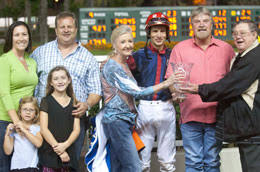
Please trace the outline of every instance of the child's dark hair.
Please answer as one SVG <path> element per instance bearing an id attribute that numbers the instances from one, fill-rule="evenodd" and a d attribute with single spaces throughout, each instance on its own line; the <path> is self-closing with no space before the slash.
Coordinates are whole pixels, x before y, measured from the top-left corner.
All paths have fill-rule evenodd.
<path id="1" fill-rule="evenodd" d="M 73 89 L 72 83 L 72 79 L 67 69 L 63 66 L 57 66 L 55 67 L 49 72 L 47 80 L 46 92 L 46 96 L 51 95 L 54 91 L 54 89 L 52 85 L 51 84 L 52 78 L 52 74 L 57 71 L 61 71 L 60 70 L 64 71 L 71 82 L 70 83 L 68 86 L 66 91 L 67 95 L 71 97 L 72 99 L 73 97 L 73 104 L 75 105 L 77 103 Z"/>
<path id="2" fill-rule="evenodd" d="M 35 116 L 33 120 L 32 121 L 33 125 L 34 124 L 39 122 L 39 107 L 37 101 L 37 99 L 36 98 L 32 96 L 27 96 L 29 97 L 23 97 L 20 101 L 18 111 L 18 116 L 20 120 L 22 120 L 21 113 L 22 106 L 27 103 L 32 103 L 34 107 L 35 111 Z"/>

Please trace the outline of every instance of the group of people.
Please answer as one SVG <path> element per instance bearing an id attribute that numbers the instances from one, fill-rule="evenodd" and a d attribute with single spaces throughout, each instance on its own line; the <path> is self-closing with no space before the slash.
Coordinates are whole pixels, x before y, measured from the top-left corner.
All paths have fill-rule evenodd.
<path id="1" fill-rule="evenodd" d="M 86 111 L 100 101 L 101 97 L 101 87 L 99 66 L 93 55 L 76 40 L 77 30 L 78 26 L 76 17 L 73 13 L 67 12 L 63 12 L 56 16 L 55 28 L 57 39 L 41 46 L 36 49 L 29 55 L 32 45 L 32 39 L 29 27 L 26 23 L 19 21 L 13 23 L 8 29 L 4 49 L 4 53 L 0 58 L 0 77 L 1 81 L 0 86 L 0 150 L 0 172 L 17 171 L 42 171 L 46 172 L 59 171 L 79 171 L 78 164 L 85 137 L 85 125 Z"/>
<path id="2" fill-rule="evenodd" d="M 193 38 L 179 42 L 172 50 L 165 46 L 166 40 L 170 41 L 168 17 L 160 12 L 149 15 L 146 22 L 147 43 L 145 47 L 133 53 L 134 41 L 131 28 L 126 25 L 122 25 L 112 31 L 111 40 L 113 51 L 101 66 L 101 70 L 92 54 L 76 40 L 78 26 L 77 19 L 73 13 L 63 12 L 56 16 L 55 29 L 57 39 L 39 47 L 29 56 L 32 44 L 32 40 L 29 28 L 24 22 L 19 21 L 12 24 L 8 30 L 4 47 L 4 53 L 0 58 L 0 146 L 0 172 L 17 171 L 41 171 L 45 172 L 68 171 L 79 171 L 78 164 L 84 140 L 86 111 L 99 102 L 103 95 L 104 101 L 103 113 L 101 124 L 105 135 L 110 156 L 109 171 L 116 172 L 150 172 L 151 152 L 156 138 L 158 145 L 157 154 L 161 172 L 175 172 L 175 155 L 176 117 L 173 101 L 180 103 L 180 125 L 185 153 L 185 160 L 186 172 L 220 172 L 220 159 L 219 155 L 223 141 L 234 142 L 238 143 L 243 172 L 256 172 L 260 165 L 260 147 L 259 143 L 260 127 L 258 127 L 260 108 L 259 82 L 260 72 L 258 59 L 260 48 L 257 39 L 257 26 L 253 21 L 243 20 L 234 25 L 231 35 L 240 54 L 236 55 L 231 45 L 212 36 L 213 22 L 211 11 L 204 7 L 198 7 L 193 10 L 190 17 L 194 34 Z M 190 74 L 190 84 L 176 89 L 175 84 L 183 84 L 184 72 L 174 72 L 170 64 L 192 63 L 193 67 Z M 135 129 L 146 147 L 138 153 L 132 134 Z M 137 109 L 135 99 L 140 100 Z"/>

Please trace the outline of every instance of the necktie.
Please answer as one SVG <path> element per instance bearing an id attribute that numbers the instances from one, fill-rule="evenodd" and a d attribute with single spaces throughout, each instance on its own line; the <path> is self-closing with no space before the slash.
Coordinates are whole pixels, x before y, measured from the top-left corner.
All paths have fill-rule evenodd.
<path id="1" fill-rule="evenodd" d="M 240 61 L 242 57 L 241 58 L 242 53 L 240 53 L 235 57 L 236 59 L 233 64 L 231 70 L 235 67 L 233 66 L 237 66 L 235 65 Z"/>

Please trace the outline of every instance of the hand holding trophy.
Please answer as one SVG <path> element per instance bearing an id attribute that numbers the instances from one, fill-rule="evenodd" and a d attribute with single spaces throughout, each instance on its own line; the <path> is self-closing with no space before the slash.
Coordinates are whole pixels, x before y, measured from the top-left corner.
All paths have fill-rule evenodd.
<path id="1" fill-rule="evenodd" d="M 182 82 L 178 83 L 176 83 L 173 85 L 176 91 L 176 92 L 171 95 L 173 95 L 173 99 L 178 100 L 176 101 L 181 102 L 185 100 L 186 96 L 183 92 L 182 94 L 180 88 L 184 88 L 188 86 L 189 84 L 190 78 L 190 74 L 193 64 L 191 63 L 170 63 L 171 66 L 174 73 L 183 73 L 184 77 L 183 76 Z"/>

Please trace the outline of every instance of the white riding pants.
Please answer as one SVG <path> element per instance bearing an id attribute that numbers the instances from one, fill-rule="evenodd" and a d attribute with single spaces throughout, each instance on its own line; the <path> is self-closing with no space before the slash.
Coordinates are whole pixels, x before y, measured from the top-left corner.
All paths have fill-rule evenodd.
<path id="1" fill-rule="evenodd" d="M 142 170 L 145 172 L 150 172 L 150 163 L 151 153 L 156 135 L 157 137 L 157 144 L 158 142 L 157 154 L 158 160 L 160 164 L 160 172 L 171 172 L 175 171 L 175 166 L 174 166 L 176 150 L 175 140 L 176 138 L 176 115 L 174 107 L 170 101 L 152 101 L 140 100 L 140 103 L 138 107 L 137 128 L 138 133 L 145 145 L 145 149 L 140 152 L 140 157 L 142 164 Z"/>

